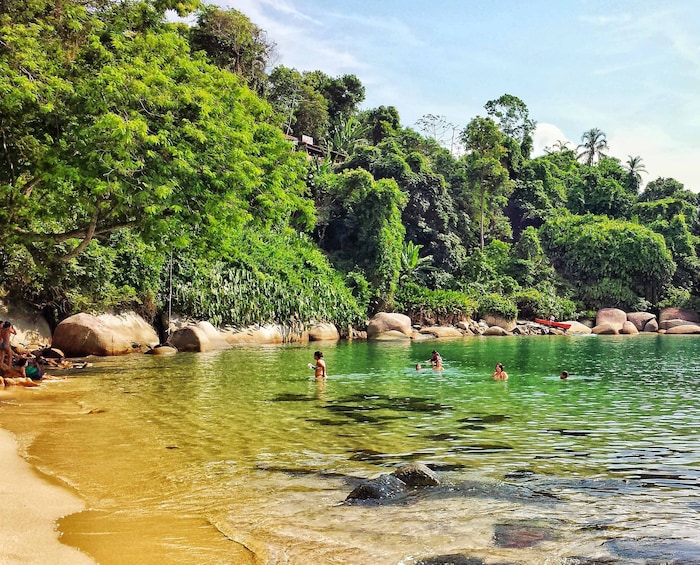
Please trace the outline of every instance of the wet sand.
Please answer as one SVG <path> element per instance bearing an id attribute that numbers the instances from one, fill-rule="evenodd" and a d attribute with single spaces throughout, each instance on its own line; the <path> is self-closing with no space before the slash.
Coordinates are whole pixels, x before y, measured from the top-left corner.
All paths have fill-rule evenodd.
<path id="1" fill-rule="evenodd" d="M 9 431 L 0 428 L 0 506 L 0 563 L 10 564 L 94 565 L 95 561 L 76 549 L 60 543 L 56 522 L 61 517 L 84 509 L 84 502 L 67 488 L 62 487 L 42 476 L 26 461 L 20 456 L 15 438 Z"/>

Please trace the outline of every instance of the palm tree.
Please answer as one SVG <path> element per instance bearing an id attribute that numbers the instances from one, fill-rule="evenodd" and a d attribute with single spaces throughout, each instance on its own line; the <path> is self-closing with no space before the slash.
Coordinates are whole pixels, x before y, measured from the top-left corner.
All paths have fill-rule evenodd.
<path id="1" fill-rule="evenodd" d="M 593 128 L 583 133 L 581 138 L 582 142 L 576 149 L 582 151 L 577 155 L 577 159 L 582 159 L 584 163 L 590 166 L 596 161 L 606 156 L 604 152 L 608 149 L 606 134 L 598 128 Z"/>
<path id="2" fill-rule="evenodd" d="M 628 175 L 628 184 L 630 191 L 637 195 L 642 182 L 641 173 L 648 173 L 643 163 L 643 159 L 639 156 L 632 157 L 630 154 L 628 159 L 625 164 Z"/>

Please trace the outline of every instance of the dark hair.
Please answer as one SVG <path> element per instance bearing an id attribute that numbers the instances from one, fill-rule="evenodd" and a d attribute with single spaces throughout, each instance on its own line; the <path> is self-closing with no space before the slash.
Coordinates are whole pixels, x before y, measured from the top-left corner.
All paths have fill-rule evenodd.
<path id="1" fill-rule="evenodd" d="M 560 376 L 563 378 L 568 378 L 568 372 L 566 371 L 562 371 Z"/>
<path id="2" fill-rule="evenodd" d="M 314 356 L 319 358 L 319 359 L 323 357 L 323 353 L 320 351 L 315 351 L 314 354 Z"/>
<path id="3" fill-rule="evenodd" d="M 10 321 L 5 321 L 3 325 L 4 328 L 8 328 L 12 325 Z"/>
<path id="4" fill-rule="evenodd" d="M 496 364 L 496 368 L 500 368 L 502 371 L 504 368 L 503 364 L 499 362 L 499 363 Z"/>
<path id="5" fill-rule="evenodd" d="M 19 367 L 23 367 L 27 365 L 28 363 L 27 359 L 25 358 L 24 358 L 20 360 L 18 365 Z"/>

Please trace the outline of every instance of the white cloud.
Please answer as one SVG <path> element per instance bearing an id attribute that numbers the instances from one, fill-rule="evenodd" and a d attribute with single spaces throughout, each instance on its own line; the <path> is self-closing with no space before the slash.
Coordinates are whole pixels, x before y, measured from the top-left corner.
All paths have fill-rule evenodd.
<path id="1" fill-rule="evenodd" d="M 556 144 L 566 144 L 568 141 L 568 147 L 572 149 L 576 149 L 576 143 L 571 142 L 563 132 L 555 125 L 547 123 L 538 123 L 533 134 L 533 156 L 538 156 L 544 154 L 546 149 L 551 148 Z"/>

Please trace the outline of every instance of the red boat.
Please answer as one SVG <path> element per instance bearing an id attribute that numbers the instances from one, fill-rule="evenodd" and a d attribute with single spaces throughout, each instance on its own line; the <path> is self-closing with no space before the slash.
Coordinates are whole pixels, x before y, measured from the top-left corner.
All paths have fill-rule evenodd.
<path id="1" fill-rule="evenodd" d="M 558 328 L 562 329 L 567 330 L 572 326 L 566 323 L 547 320 L 543 319 L 539 319 L 535 318 L 534 322 L 544 325 Z"/>

